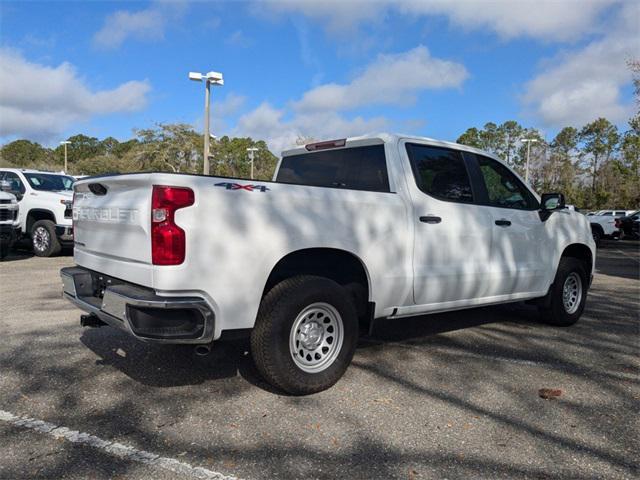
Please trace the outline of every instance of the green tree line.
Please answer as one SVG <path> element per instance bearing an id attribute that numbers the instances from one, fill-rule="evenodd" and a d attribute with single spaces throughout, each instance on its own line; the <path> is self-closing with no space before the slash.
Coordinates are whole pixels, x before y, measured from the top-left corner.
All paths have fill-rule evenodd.
<path id="1" fill-rule="evenodd" d="M 528 147 L 520 140 L 526 138 L 538 140 L 531 144 L 529 176 L 530 183 L 539 192 L 563 192 L 568 202 L 585 209 L 616 208 L 637 208 L 640 204 L 640 114 L 629 121 L 628 129 L 621 131 L 605 118 L 599 118 L 581 128 L 567 127 L 560 130 L 554 138 L 547 141 L 538 130 L 524 127 L 512 119 L 499 125 L 489 122 L 481 128 L 468 128 L 456 141 L 497 154 L 524 177 Z M 80 134 L 68 138 L 68 173 L 80 175 L 142 171 L 158 171 L 192 173 L 201 173 L 203 165 L 203 137 L 187 124 L 159 124 L 153 128 L 136 130 L 134 138 L 121 142 L 112 137 L 101 139 Z M 262 180 L 271 179 L 278 160 L 261 139 L 223 137 L 211 142 L 211 175 L 250 178 L 250 168 L 246 148 L 257 147 L 254 166 L 254 178 Z M 16 140 L 0 148 L 0 166 L 61 170 L 64 162 L 64 149 L 62 145 L 52 149 L 28 140 Z"/>
<path id="2" fill-rule="evenodd" d="M 530 143 L 529 164 L 529 181 L 537 192 L 560 192 L 565 194 L 568 203 L 587 209 L 614 208 L 636 208 L 640 203 L 640 114 L 629 121 L 628 128 L 622 132 L 606 118 L 599 118 L 579 128 L 567 127 L 561 129 L 551 140 L 546 140 L 538 130 L 524 127 L 515 121 L 507 121 L 499 125 L 489 122 L 481 128 L 469 128 L 457 139 L 459 143 L 479 148 L 497 155 L 524 177 L 527 157 L 527 144 L 521 139 L 535 139 Z"/>
<path id="3" fill-rule="evenodd" d="M 191 173 L 203 173 L 203 137 L 190 126 L 183 124 L 158 124 L 155 128 L 135 130 L 135 138 L 122 142 L 112 137 L 101 139 L 80 134 L 67 138 L 71 143 L 67 145 L 68 174 L 76 175 L 93 175 L 107 173 L 121 173 L 147 171 L 157 171 Z M 278 159 L 269 151 L 265 141 L 248 138 L 224 136 L 210 142 L 210 171 L 212 175 L 250 178 L 250 166 L 246 149 L 250 147 L 256 148 L 254 163 L 254 178 L 262 180 L 271 179 Z M 64 145 L 52 149 L 28 140 L 17 140 L 4 145 L 0 150 L 0 166 L 9 167 L 32 168 L 56 171 L 62 170 L 64 163 Z"/>

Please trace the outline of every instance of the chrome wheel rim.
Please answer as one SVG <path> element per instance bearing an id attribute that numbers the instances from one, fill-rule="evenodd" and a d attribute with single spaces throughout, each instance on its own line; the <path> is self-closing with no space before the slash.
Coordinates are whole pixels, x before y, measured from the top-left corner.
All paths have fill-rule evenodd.
<path id="1" fill-rule="evenodd" d="M 36 250 L 40 252 L 45 251 L 49 247 L 50 241 L 50 236 L 48 230 L 41 226 L 35 229 L 33 233 L 33 246 Z"/>
<path id="2" fill-rule="evenodd" d="M 568 314 L 572 314 L 576 312 L 580 304 L 582 297 L 582 279 L 577 273 L 573 272 L 569 274 L 564 283 L 563 290 L 563 303 L 565 310 Z"/>
<path id="3" fill-rule="evenodd" d="M 309 305 L 300 312 L 293 323 L 290 334 L 290 354 L 297 367 L 308 373 L 317 373 L 323 371 L 333 364 L 339 353 L 343 344 L 344 330 L 341 315 L 334 307 L 326 303 L 319 302 Z"/>

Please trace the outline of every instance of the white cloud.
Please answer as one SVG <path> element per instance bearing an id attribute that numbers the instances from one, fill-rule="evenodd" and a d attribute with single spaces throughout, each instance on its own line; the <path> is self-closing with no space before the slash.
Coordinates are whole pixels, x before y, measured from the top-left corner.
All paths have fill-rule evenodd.
<path id="1" fill-rule="evenodd" d="M 254 10 L 262 14 L 278 14 L 300 13 L 307 17 L 323 21 L 331 32 L 346 32 L 361 23 L 368 22 L 368 23 L 380 21 L 382 12 L 387 6 L 388 0 L 271 0 L 262 0 L 254 4 Z"/>
<path id="2" fill-rule="evenodd" d="M 256 10 L 280 14 L 298 13 L 323 22 L 331 32 L 351 32 L 360 25 L 383 21 L 389 13 L 401 13 L 408 17 L 417 18 L 425 16 L 444 15 L 455 25 L 468 29 L 490 29 L 503 38 L 511 38 L 526 36 L 545 40 L 568 40 L 577 38 L 589 31 L 600 13 L 618 0 L 470 0 L 463 1 L 435 0 L 262 0 Z"/>
<path id="3" fill-rule="evenodd" d="M 347 110 L 367 105 L 406 105 L 414 102 L 416 95 L 420 90 L 459 87 L 468 75 L 465 67 L 461 64 L 432 57 L 426 47 L 419 46 L 404 53 L 381 55 L 359 75 L 347 84 L 327 84 L 319 86 L 305 93 L 302 99 L 295 104 L 295 108 L 301 111 L 328 110 Z"/>
<path id="4" fill-rule="evenodd" d="M 388 126 L 388 121 L 381 117 L 366 119 L 359 117 L 348 119 L 334 112 L 318 112 L 295 115 L 289 120 L 285 119 L 285 110 L 276 109 L 268 103 L 263 103 L 254 110 L 240 117 L 234 132 L 237 135 L 265 139 L 271 151 L 278 155 L 283 151 L 296 145 L 296 141 L 300 138 L 327 139 L 332 138 L 341 138 L 383 130 Z"/>
<path id="5" fill-rule="evenodd" d="M 184 12 L 186 2 L 163 2 L 154 2 L 149 8 L 134 12 L 120 10 L 106 17 L 103 27 L 93 36 L 93 43 L 98 47 L 106 49 L 115 49 L 119 47 L 129 38 L 148 41 L 162 39 L 168 24 L 173 20 L 180 17 Z"/>
<path id="6" fill-rule="evenodd" d="M 619 0 L 474 0 L 458 1 L 436 0 L 407 0 L 395 3 L 400 11 L 409 15 L 431 15 L 438 14 L 447 16 L 453 24 L 467 29 L 474 30 L 489 28 L 503 38 L 508 39 L 524 36 L 544 40 L 566 41 L 578 38 L 591 30 L 600 13 Z"/>
<path id="7" fill-rule="evenodd" d="M 420 90 L 459 87 L 468 75 L 464 65 L 432 57 L 426 47 L 419 46 L 406 52 L 395 54 L 380 55 L 348 84 L 324 84 L 305 92 L 299 100 L 291 102 L 283 108 L 277 108 L 268 103 L 263 103 L 253 110 L 240 117 L 233 133 L 265 139 L 273 151 L 278 153 L 294 145 L 299 138 L 328 139 L 359 135 L 389 129 L 390 121 L 382 116 L 367 118 L 360 116 L 348 117 L 339 113 L 371 105 L 396 105 L 405 106 L 413 103 Z"/>
<path id="8" fill-rule="evenodd" d="M 640 16 L 640 4 L 627 4 L 619 13 L 617 19 L 603 38 L 592 42 L 582 49 L 560 54 L 544 66 L 540 74 L 526 84 L 522 100 L 527 112 L 538 118 L 545 126 L 581 125 L 602 116 L 616 122 L 625 121 L 633 112 L 632 104 L 623 104 L 621 89 L 631 82 L 631 73 L 626 64 L 627 60 L 637 57 L 639 44 L 637 29 L 637 20 Z"/>
<path id="9" fill-rule="evenodd" d="M 246 96 L 233 93 L 229 93 L 220 101 L 214 99 L 212 103 L 212 108 L 214 116 L 225 117 L 236 114 L 246 102 Z"/>
<path id="10" fill-rule="evenodd" d="M 243 48 L 249 47 L 252 43 L 251 39 L 244 34 L 242 30 L 235 30 L 230 36 L 225 39 L 225 44 L 232 46 Z"/>
<path id="11" fill-rule="evenodd" d="M 221 136 L 229 133 L 231 121 L 230 118 L 239 113 L 242 108 L 245 104 L 247 99 L 246 96 L 241 95 L 230 92 L 223 98 L 220 101 L 216 95 L 220 91 L 215 88 L 211 107 L 212 111 L 211 116 L 211 133 L 217 136 Z M 202 130 L 203 126 L 203 117 L 199 116 L 193 123 L 195 129 Z"/>
<path id="12" fill-rule="evenodd" d="M 84 121 L 94 116 L 116 113 L 138 111 L 147 105 L 147 95 L 151 88 L 148 81 L 129 81 L 109 90 L 91 91 L 77 73 L 73 66 L 65 62 L 56 67 L 52 67 L 29 62 L 18 53 L 3 47 L 0 51 L 0 137 L 21 136 L 43 140 L 48 139 L 58 134 L 73 123 Z"/>

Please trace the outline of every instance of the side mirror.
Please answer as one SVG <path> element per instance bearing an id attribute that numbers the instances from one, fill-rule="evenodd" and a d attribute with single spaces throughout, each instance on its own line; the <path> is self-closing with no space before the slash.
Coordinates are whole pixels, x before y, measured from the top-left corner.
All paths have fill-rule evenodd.
<path id="1" fill-rule="evenodd" d="M 547 193 L 541 195 L 541 210 L 546 211 L 560 210 L 565 208 L 565 199 L 563 194 L 559 193 Z"/>
<path id="2" fill-rule="evenodd" d="M 547 220 L 552 213 L 556 210 L 561 210 L 565 208 L 565 202 L 564 195 L 560 193 L 548 193 L 546 194 L 542 194 L 540 203 L 541 207 L 539 213 L 540 218 L 543 222 Z"/>

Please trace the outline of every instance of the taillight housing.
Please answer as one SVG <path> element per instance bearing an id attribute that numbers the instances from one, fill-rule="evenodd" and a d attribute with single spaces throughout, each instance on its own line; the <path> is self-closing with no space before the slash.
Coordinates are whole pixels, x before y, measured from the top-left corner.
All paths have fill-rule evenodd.
<path id="1" fill-rule="evenodd" d="M 152 264 L 157 265 L 177 265 L 182 264 L 185 258 L 186 236 L 184 231 L 175 222 L 175 212 L 179 209 L 193 205 L 195 200 L 194 193 L 190 188 L 154 185 L 152 196 L 151 223 Z"/>

